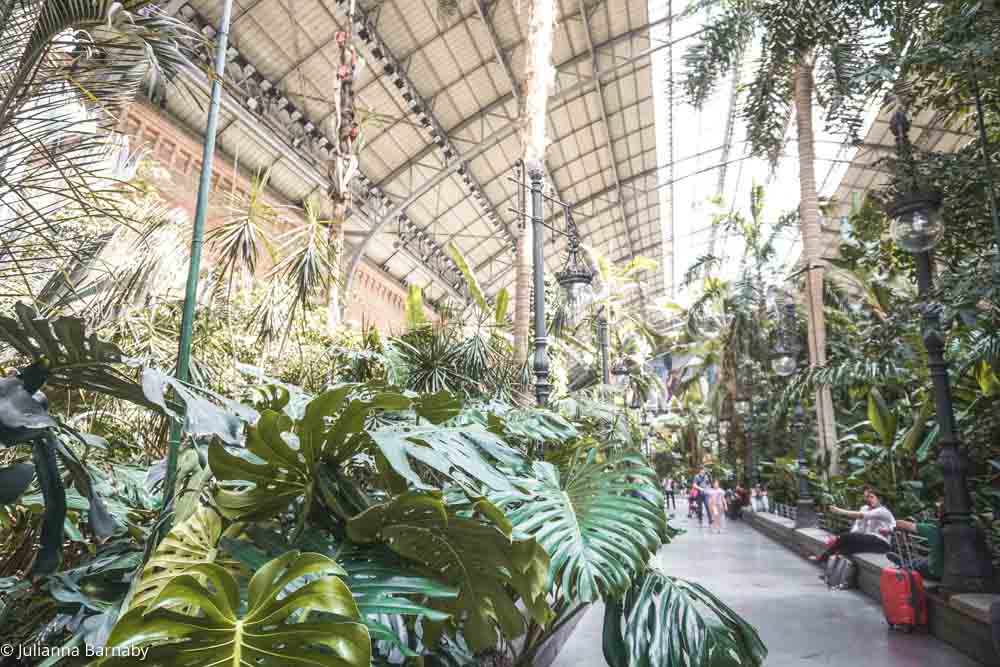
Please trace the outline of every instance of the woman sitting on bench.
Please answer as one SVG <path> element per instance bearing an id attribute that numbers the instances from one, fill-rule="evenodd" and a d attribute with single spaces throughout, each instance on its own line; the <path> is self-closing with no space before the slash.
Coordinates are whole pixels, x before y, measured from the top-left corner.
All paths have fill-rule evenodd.
<path id="1" fill-rule="evenodd" d="M 833 506 L 829 509 L 832 513 L 855 519 L 851 530 L 834 538 L 824 553 L 817 556 L 811 556 L 810 560 L 821 563 L 826 561 L 831 556 L 839 554 L 847 556 L 862 553 L 871 553 L 880 554 L 889 552 L 891 548 L 889 537 L 895 526 L 895 520 L 891 512 L 881 504 L 879 493 L 867 488 L 865 494 L 865 504 L 857 513 Z"/>

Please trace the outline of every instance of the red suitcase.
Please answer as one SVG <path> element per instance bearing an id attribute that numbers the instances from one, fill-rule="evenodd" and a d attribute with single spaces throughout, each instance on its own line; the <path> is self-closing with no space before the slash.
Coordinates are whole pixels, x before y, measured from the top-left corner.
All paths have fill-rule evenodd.
<path id="1" fill-rule="evenodd" d="M 928 608 L 923 578 L 917 571 L 903 568 L 884 568 L 881 573 L 880 588 L 883 609 L 887 622 L 891 627 L 909 632 L 916 628 L 926 628 Z"/>

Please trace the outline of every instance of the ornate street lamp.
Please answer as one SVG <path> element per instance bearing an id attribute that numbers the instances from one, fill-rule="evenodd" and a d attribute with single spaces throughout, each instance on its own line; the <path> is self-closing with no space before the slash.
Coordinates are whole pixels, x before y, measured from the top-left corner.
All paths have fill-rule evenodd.
<path id="1" fill-rule="evenodd" d="M 578 322 L 587 300 L 594 273 L 581 250 L 578 232 L 567 204 L 543 193 L 542 183 L 544 172 L 542 164 L 525 165 L 519 160 L 516 166 L 518 174 L 524 173 L 520 170 L 526 166 L 530 182 L 533 262 L 534 316 L 535 349 L 533 363 L 537 404 L 542 408 L 546 405 L 551 386 L 548 381 L 549 369 L 545 313 L 544 232 L 545 228 L 568 238 L 568 254 L 566 264 L 556 278 L 565 291 L 567 308 L 564 314 L 569 322 Z M 561 230 L 545 222 L 544 215 L 545 200 L 563 209 L 566 230 Z M 527 186 L 520 177 L 510 178 L 520 189 Z M 517 215 L 527 215 L 527 211 L 514 210 Z"/>
<path id="2" fill-rule="evenodd" d="M 781 306 L 778 313 L 779 321 L 774 348 L 771 355 L 771 365 L 776 374 L 781 377 L 788 377 L 794 374 L 798 367 L 798 358 L 801 347 L 797 338 L 797 328 L 794 301 L 786 294 L 777 296 L 776 305 Z M 815 507 L 808 481 L 808 465 L 806 453 L 805 413 L 800 402 L 795 409 L 792 421 L 792 430 L 798 445 L 798 485 L 799 489 L 795 528 L 809 528 L 817 526 Z"/>
<path id="3" fill-rule="evenodd" d="M 627 360 L 623 358 L 618 361 L 611 369 L 610 373 L 612 377 L 612 381 L 615 387 L 624 391 L 628 384 L 630 373 L 630 369 Z"/>
<path id="4" fill-rule="evenodd" d="M 912 148 L 908 136 L 910 123 L 903 110 L 896 110 L 891 121 L 891 128 L 896 140 L 896 149 L 900 167 L 899 180 L 906 189 L 888 211 L 892 221 L 892 234 L 901 248 L 914 253 L 920 297 L 923 301 L 924 343 L 927 351 L 929 373 L 932 381 L 939 435 L 940 454 L 938 461 L 944 484 L 944 511 L 942 530 L 944 546 L 944 566 L 942 588 L 951 593 L 987 592 L 992 584 L 992 564 L 985 538 L 974 522 L 971 499 L 967 483 L 968 460 L 958 441 L 938 305 L 931 302 L 933 286 L 931 250 L 943 234 L 944 225 L 940 210 L 941 194 L 921 185 L 913 160 Z"/>
<path id="5" fill-rule="evenodd" d="M 592 285 L 594 273 L 581 247 L 577 228 L 571 214 L 566 208 L 565 216 L 568 233 L 568 240 L 567 257 L 564 267 L 556 276 L 557 282 L 565 291 L 564 316 L 566 325 L 573 329 L 578 326 L 586 309 L 593 297 Z"/>
<path id="6" fill-rule="evenodd" d="M 778 310 L 778 328 L 775 335 L 775 343 L 770 358 L 772 370 L 780 377 L 787 377 L 795 374 L 798 364 L 798 355 L 801 347 L 796 339 L 795 305 L 790 295 L 778 292 L 775 296 L 775 306 Z"/>
<path id="7" fill-rule="evenodd" d="M 815 507 L 808 479 L 808 466 L 806 448 L 805 412 L 799 403 L 794 412 L 792 427 L 798 442 L 798 483 L 799 489 L 795 525 L 796 529 L 817 527 L 818 522 Z"/>

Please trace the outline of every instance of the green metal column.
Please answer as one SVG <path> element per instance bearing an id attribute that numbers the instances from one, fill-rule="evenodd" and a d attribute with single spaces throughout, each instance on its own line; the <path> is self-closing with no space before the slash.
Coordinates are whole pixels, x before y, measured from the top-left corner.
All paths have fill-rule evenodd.
<path id="1" fill-rule="evenodd" d="M 202 250 L 204 243 L 204 230 L 212 179 L 212 166 L 215 150 L 217 124 L 227 55 L 229 29 L 231 20 L 232 0 L 224 0 L 222 17 L 218 35 L 210 102 L 206 127 L 202 163 L 192 237 L 191 252 L 183 311 L 178 354 L 177 377 L 183 382 L 188 381 L 192 339 Z M 164 507 L 171 501 L 183 428 L 181 424 L 174 422 L 171 427 L 167 456 L 163 495 Z"/>

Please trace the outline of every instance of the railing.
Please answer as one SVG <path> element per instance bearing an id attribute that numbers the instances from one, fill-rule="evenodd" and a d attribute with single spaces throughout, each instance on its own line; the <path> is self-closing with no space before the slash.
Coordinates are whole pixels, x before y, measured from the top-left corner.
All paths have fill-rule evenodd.
<path id="1" fill-rule="evenodd" d="M 769 508 L 770 512 L 787 519 L 795 520 L 797 516 L 797 510 L 796 506 L 788 505 L 780 503 L 772 503 Z"/>
<path id="2" fill-rule="evenodd" d="M 899 553 L 906 550 L 900 548 L 901 535 L 909 540 L 910 550 L 914 559 L 924 559 L 928 557 L 930 550 L 927 540 L 921 536 L 894 530 L 890 539 L 893 552 Z M 846 517 L 828 512 L 817 512 L 818 526 L 827 532 L 835 535 L 849 531 L 853 524 L 853 520 Z M 797 516 L 796 506 L 788 505 L 781 503 L 772 503 L 766 511 L 785 518 L 795 520 Z"/>
<path id="3" fill-rule="evenodd" d="M 834 534 L 839 534 L 843 532 L 849 531 L 854 521 L 846 517 L 828 512 L 818 512 L 818 521 L 819 527 L 828 532 Z"/>
<path id="4" fill-rule="evenodd" d="M 910 550 L 914 559 L 927 558 L 930 550 L 926 539 L 918 535 L 903 532 L 897 529 L 893 531 L 890 540 L 893 552 L 900 553 L 901 549 L 900 541 L 902 536 L 909 540 Z M 828 512 L 818 513 L 819 525 L 824 531 L 834 534 L 850 531 L 854 521 L 846 517 Z"/>

